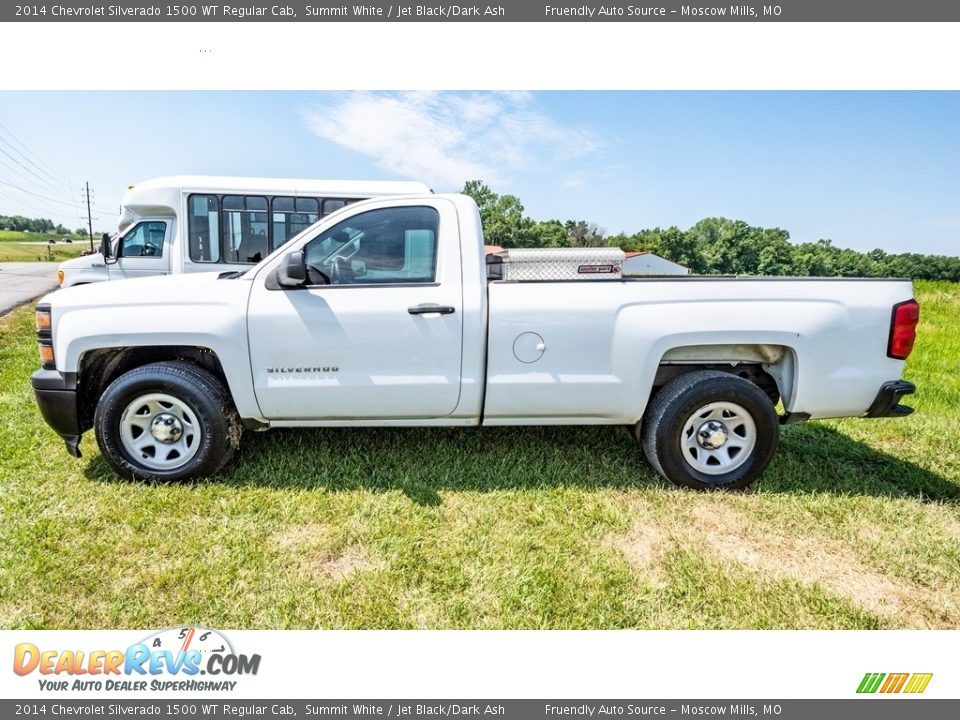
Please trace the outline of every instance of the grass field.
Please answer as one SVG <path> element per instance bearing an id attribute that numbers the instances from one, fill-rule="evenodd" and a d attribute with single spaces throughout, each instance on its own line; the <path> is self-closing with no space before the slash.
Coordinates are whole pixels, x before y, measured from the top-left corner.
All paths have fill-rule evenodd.
<path id="1" fill-rule="evenodd" d="M 56 239 L 59 245 L 61 238 L 68 238 L 72 240 L 74 244 L 79 243 L 86 243 L 89 247 L 89 239 L 87 235 L 79 235 L 75 233 L 69 233 L 65 235 L 51 232 L 41 233 L 0 229 L 0 243 L 7 242 L 29 242 L 33 243 L 37 242 L 44 243 L 50 238 Z"/>
<path id="2" fill-rule="evenodd" d="M 641 452 L 620 427 L 450 430 L 397 429 L 285 431 L 246 435 L 240 454 L 223 476 L 190 485 L 149 485 L 120 480 L 109 471 L 89 433 L 83 441 L 84 459 L 72 460 L 36 412 L 27 378 L 37 364 L 29 307 L 0 320 L 0 626 L 8 628 L 158 628 L 186 622 L 228 628 L 960 628 L 960 376 L 960 285 L 917 283 L 923 310 L 921 336 L 905 375 L 917 383 L 916 414 L 906 419 L 815 422 L 784 429 L 778 456 L 753 493 L 696 494 L 667 487 L 643 464 Z"/>
<path id="3" fill-rule="evenodd" d="M 64 236 L 53 233 L 30 233 L 19 231 L 0 230 L 0 262 L 15 261 L 23 261 L 27 262 L 46 261 L 60 262 L 80 256 L 81 252 L 89 247 L 89 237 L 72 234 Z M 47 240 L 50 237 L 56 238 L 57 243 L 48 247 Z M 73 242 L 68 244 L 61 241 L 61 237 L 69 237 Z"/>

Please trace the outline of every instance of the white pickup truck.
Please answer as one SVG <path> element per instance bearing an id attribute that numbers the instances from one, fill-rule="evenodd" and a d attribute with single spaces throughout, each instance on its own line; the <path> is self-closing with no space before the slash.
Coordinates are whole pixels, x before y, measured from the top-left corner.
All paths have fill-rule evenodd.
<path id="1" fill-rule="evenodd" d="M 677 484 L 700 489 L 745 487 L 760 475 L 775 453 L 780 425 L 813 418 L 902 416 L 913 411 L 898 401 L 915 387 L 899 378 L 915 339 L 919 310 L 909 281 L 706 277 L 618 278 L 615 266 L 589 262 L 574 267 L 574 280 L 559 280 L 546 262 L 541 280 L 525 281 L 487 261 L 478 209 L 468 196 L 431 194 L 370 200 L 347 206 L 312 226 L 247 271 L 158 277 L 64 289 L 43 297 L 36 311 L 42 368 L 31 377 L 40 411 L 77 458 L 81 433 L 93 427 L 102 454 L 119 474 L 135 478 L 178 480 L 212 475 L 225 467 L 244 431 L 278 427 L 617 424 L 629 425 L 655 471 Z"/>

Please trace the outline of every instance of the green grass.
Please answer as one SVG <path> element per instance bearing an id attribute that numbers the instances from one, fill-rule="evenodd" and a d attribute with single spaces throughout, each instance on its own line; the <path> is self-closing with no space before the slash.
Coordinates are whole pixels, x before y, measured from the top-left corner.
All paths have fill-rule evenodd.
<path id="1" fill-rule="evenodd" d="M 52 261 L 57 263 L 80 256 L 83 250 L 89 248 L 89 237 L 72 234 L 64 236 L 54 233 L 31 233 L 20 231 L 0 230 L 0 262 L 18 261 L 23 262 Z M 69 237 L 73 242 L 69 244 L 62 242 L 61 237 Z M 57 240 L 56 244 L 48 245 L 47 241 L 50 237 Z"/>
<path id="2" fill-rule="evenodd" d="M 72 460 L 36 412 L 27 378 L 37 363 L 29 307 L 0 320 L 0 622 L 6 628 L 143 628 L 190 622 L 225 628 L 960 628 L 960 443 L 960 285 L 917 283 L 923 310 L 920 341 L 905 374 L 919 385 L 915 415 L 905 419 L 816 422 L 784 429 L 777 457 L 753 493 L 696 494 L 667 487 L 654 476 L 622 428 L 289 430 L 245 435 L 240 453 L 224 475 L 188 485 L 142 484 L 119 479 L 105 466 L 89 433 L 83 441 L 84 459 Z"/>
<path id="3" fill-rule="evenodd" d="M 0 262 L 53 262 L 57 263 L 80 256 L 84 248 L 89 245 L 77 244 L 70 245 L 58 244 L 50 247 L 48 252 L 48 246 L 12 242 L 8 243 L 0 243 Z"/>
<path id="4" fill-rule="evenodd" d="M 60 243 L 62 238 L 69 238 L 75 243 L 86 243 L 89 247 L 89 238 L 86 234 L 80 235 L 73 233 L 69 233 L 65 235 L 52 232 L 31 232 L 0 229 L 0 243 L 5 242 L 39 242 L 44 243 L 51 238 L 56 239 Z"/>

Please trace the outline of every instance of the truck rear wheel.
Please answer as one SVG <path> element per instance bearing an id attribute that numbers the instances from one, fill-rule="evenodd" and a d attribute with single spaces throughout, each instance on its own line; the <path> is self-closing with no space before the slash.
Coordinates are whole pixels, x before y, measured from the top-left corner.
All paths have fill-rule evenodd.
<path id="1" fill-rule="evenodd" d="M 183 362 L 162 362 L 148 365 L 129 371 L 112 382 L 102 396 L 95 411 L 94 426 L 97 441 L 104 458 L 119 475 L 144 480 L 178 481 L 214 475 L 230 460 L 239 443 L 242 427 L 227 391 L 215 376 L 194 365 Z"/>
<path id="2" fill-rule="evenodd" d="M 775 409 L 767 394 L 755 384 L 734 375 L 716 371 L 696 371 L 678 377 L 663 387 L 653 399 L 642 420 L 635 428 L 635 435 L 641 443 L 649 463 L 662 476 L 677 485 L 701 490 L 745 488 L 760 476 L 772 459 L 778 442 L 779 424 Z"/>

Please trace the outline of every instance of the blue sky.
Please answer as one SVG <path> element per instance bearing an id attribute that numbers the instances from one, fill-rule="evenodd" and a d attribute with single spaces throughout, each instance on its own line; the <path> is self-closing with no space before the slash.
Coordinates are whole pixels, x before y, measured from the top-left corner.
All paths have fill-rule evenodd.
<path id="1" fill-rule="evenodd" d="M 95 191 L 97 228 L 110 229 L 124 187 L 139 180 L 174 174 L 218 174 L 329 178 L 422 180 L 438 191 L 457 191 L 466 179 L 483 178 L 496 192 L 518 194 L 533 218 L 586 219 L 611 233 L 658 226 L 688 227 L 703 217 L 722 215 L 758 225 L 785 227 L 796 242 L 829 238 L 841 246 L 960 255 L 960 92 L 570 92 L 523 93 L 145 92 L 0 92 L 0 193 L 0 214 L 46 215 L 75 228 L 80 184 L 88 179 Z"/>

